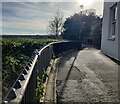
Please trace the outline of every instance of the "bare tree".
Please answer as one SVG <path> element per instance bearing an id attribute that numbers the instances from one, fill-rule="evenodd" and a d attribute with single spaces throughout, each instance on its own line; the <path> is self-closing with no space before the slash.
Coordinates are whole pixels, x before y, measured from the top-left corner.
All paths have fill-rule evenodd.
<path id="1" fill-rule="evenodd" d="M 47 29 L 48 29 L 48 33 L 51 35 L 54 35 L 58 37 L 60 34 L 61 36 L 61 34 L 63 31 L 64 30 L 63 25 L 64 24 L 63 21 L 63 14 L 59 11 L 57 11 L 55 16 L 54 17 L 52 21 L 50 21 Z"/>

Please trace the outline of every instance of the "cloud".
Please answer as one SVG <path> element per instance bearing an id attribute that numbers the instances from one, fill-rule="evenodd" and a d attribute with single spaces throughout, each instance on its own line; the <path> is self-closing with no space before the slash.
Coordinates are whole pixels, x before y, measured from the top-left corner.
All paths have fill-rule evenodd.
<path id="1" fill-rule="evenodd" d="M 16 29 L 22 31 L 22 27 L 23 29 L 24 27 L 23 32 L 25 29 L 30 31 L 31 30 L 41 30 L 41 31 L 46 29 L 46 27 L 48 24 L 48 23 L 53 15 L 52 10 L 44 8 L 43 9 L 43 4 L 39 5 L 41 3 L 3 3 L 2 10 L 2 14 L 3 20 L 2 18 L 3 24 L 2 22 L 3 26 L 3 31 L 8 31 L 6 30 L 10 27 L 14 33 L 15 30 L 13 29 Z"/>
<path id="2" fill-rule="evenodd" d="M 50 21 L 51 21 L 58 9 L 63 12 L 64 16 L 64 18 L 66 18 L 73 14 L 73 13 L 78 12 L 80 8 L 79 7 L 76 2 L 2 2 L 2 26 L 3 32 L 25 32 L 32 32 L 34 31 L 44 33 L 42 32 L 46 33 L 46 29 L 49 22 Z M 99 12 L 100 12 L 101 7 L 97 6 L 101 4 L 95 4 L 91 6 L 93 6 L 97 8 Z"/>
<path id="3" fill-rule="evenodd" d="M 4 0 L 1 2 L 73 2 L 73 0 L 33 0 L 35 1 L 31 0 Z M 120 0 L 106 0 L 105 1 L 110 2 L 115 2 Z M 105 0 L 96 0 L 98 2 L 104 1 Z M 74 2 L 78 2 L 78 0 L 74 0 Z"/>
<path id="4" fill-rule="evenodd" d="M 45 28 L 47 24 L 44 24 L 46 23 L 39 21 L 41 22 L 35 21 L 30 21 L 28 22 L 3 22 L 3 27 L 6 26 L 12 27 L 21 28 L 22 30 L 22 28 L 26 29 L 24 28 L 29 29 L 33 29 L 37 30 L 38 29 Z"/>

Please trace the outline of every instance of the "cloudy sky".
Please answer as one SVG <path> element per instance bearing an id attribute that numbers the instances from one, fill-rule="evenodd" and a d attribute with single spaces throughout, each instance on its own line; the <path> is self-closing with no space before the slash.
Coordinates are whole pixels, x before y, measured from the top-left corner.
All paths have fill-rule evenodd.
<path id="1" fill-rule="evenodd" d="M 85 7 L 85 9 L 91 8 L 96 9 L 96 13 L 99 15 L 102 15 L 103 9 L 103 2 L 97 1 L 99 2 L 95 2 L 95 0 L 77 0 L 78 2 L 42 2 L 2 2 L 2 33 L 5 34 L 47 34 L 47 27 L 49 23 L 49 21 L 51 21 L 56 13 L 57 10 L 59 9 L 64 15 L 64 19 L 70 16 L 75 13 L 79 12 L 80 8 L 80 6 L 82 3 Z"/>

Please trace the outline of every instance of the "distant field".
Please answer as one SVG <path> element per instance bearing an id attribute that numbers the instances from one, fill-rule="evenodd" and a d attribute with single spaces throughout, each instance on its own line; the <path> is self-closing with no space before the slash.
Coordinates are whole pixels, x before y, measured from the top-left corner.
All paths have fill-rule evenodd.
<path id="1" fill-rule="evenodd" d="M 8 91 L 11 87 L 18 76 L 25 65 L 27 61 L 28 61 L 31 56 L 33 51 L 36 49 L 40 49 L 47 44 L 51 42 L 54 42 L 59 40 L 53 39 L 31 39 L 15 38 L 5 38 L 0 41 L 0 46 L 2 43 L 2 83 L 3 89 L 2 87 L 3 92 L 3 96 L 5 96 Z"/>

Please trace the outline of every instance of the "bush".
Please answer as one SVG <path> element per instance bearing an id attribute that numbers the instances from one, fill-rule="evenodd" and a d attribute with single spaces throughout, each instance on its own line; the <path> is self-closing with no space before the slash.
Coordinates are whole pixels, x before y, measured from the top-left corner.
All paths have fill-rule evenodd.
<path id="1" fill-rule="evenodd" d="M 51 39 L 31 39 L 15 38 L 3 38 L 2 41 L 2 73 L 3 77 L 2 75 L 3 82 L 2 80 L 3 92 L 3 97 L 4 97 L 13 84 L 15 80 L 16 80 L 20 73 L 23 69 L 26 64 L 26 63 L 29 59 L 31 56 L 33 51 L 36 49 L 40 50 L 42 47 L 49 43 L 54 41 L 58 41 L 59 40 Z"/>

